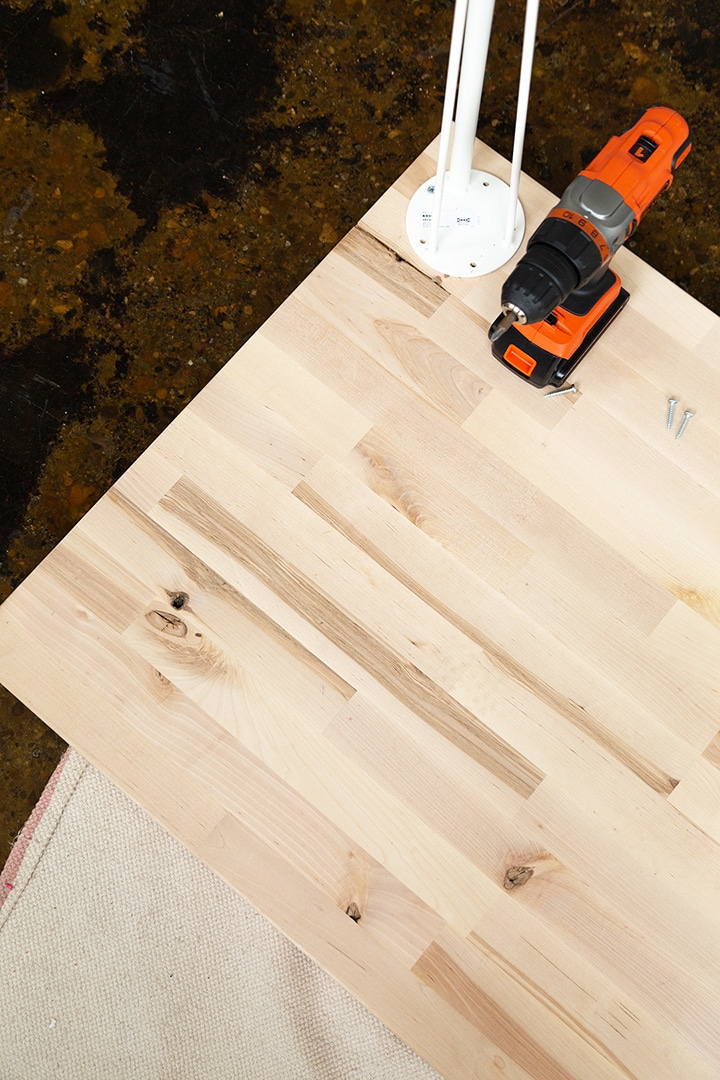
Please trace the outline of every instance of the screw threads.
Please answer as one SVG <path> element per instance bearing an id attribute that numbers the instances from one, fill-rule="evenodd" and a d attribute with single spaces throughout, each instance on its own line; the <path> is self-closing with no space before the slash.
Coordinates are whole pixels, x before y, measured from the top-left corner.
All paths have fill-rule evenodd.
<path id="1" fill-rule="evenodd" d="M 577 388 L 574 384 L 568 387 L 556 390 L 547 393 L 543 396 L 550 397 L 557 396 L 566 394 L 571 393 L 577 393 Z"/>
<path id="2" fill-rule="evenodd" d="M 684 413 L 682 422 L 678 431 L 675 437 L 676 441 L 680 438 L 684 431 L 689 421 L 695 413 L 687 409 Z"/>

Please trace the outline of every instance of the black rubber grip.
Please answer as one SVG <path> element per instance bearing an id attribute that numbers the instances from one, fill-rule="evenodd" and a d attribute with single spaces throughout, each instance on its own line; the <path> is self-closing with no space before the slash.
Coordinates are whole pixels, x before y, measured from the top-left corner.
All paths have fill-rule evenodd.
<path id="1" fill-rule="evenodd" d="M 541 224 L 528 241 L 527 250 L 538 244 L 547 245 L 567 257 L 574 265 L 580 281 L 588 281 L 599 269 L 603 260 L 599 247 L 583 230 L 573 223 L 557 217 L 548 217 Z"/>

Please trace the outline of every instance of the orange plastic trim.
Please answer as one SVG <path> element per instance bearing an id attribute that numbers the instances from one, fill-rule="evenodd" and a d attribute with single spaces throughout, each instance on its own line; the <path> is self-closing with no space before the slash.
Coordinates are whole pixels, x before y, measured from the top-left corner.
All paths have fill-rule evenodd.
<path id="1" fill-rule="evenodd" d="M 522 352 L 514 345 L 509 345 L 503 355 L 503 359 L 522 373 L 527 376 L 531 375 L 536 366 L 536 361 Z"/>
<path id="2" fill-rule="evenodd" d="M 652 203 L 672 182 L 675 170 L 688 154 L 692 145 L 689 126 L 681 115 L 666 106 L 652 106 L 646 110 L 627 131 L 609 140 L 606 146 L 580 175 L 602 181 L 615 189 L 633 211 L 638 222 Z M 631 153 L 641 136 L 656 144 L 656 150 L 645 159 Z"/>
<path id="3" fill-rule="evenodd" d="M 615 274 L 615 281 L 586 316 L 574 315 L 562 307 L 556 308 L 554 312 L 556 323 L 543 322 L 515 327 L 533 345 L 544 350 L 561 359 L 569 359 L 581 345 L 588 331 L 613 303 L 619 294 L 621 286 L 620 280 Z M 514 364 L 520 371 L 525 370 L 518 365 Z M 526 359 L 523 353 L 518 350 L 519 355 Z M 508 351 L 514 347 L 509 345 Z"/>

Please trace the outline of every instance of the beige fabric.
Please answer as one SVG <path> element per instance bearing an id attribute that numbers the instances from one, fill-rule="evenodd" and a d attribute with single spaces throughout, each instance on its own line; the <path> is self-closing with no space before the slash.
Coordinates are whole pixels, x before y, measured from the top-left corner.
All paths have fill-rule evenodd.
<path id="1" fill-rule="evenodd" d="M 69 752 L 30 837 L 24 836 L 22 857 L 11 858 L 0 882 L 4 901 L 0 914 L 0 1080 L 205 1080 L 437 1080 L 438 1075 L 304 955 L 76 753 Z"/>

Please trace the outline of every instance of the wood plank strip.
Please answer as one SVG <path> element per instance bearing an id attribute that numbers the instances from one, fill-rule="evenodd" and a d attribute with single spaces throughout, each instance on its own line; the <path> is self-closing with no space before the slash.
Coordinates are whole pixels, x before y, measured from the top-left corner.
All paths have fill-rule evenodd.
<path id="1" fill-rule="evenodd" d="M 287 354 L 260 334 L 256 334 L 231 361 L 227 363 L 195 399 L 189 415 L 198 416 L 233 440 L 247 453 L 256 445 L 246 432 L 252 416 L 259 431 L 263 455 L 255 460 L 274 475 L 273 462 L 287 439 L 295 446 L 298 460 L 324 453 L 340 454 L 349 451 L 371 426 L 371 421 L 302 367 L 291 360 Z"/>
<path id="2" fill-rule="evenodd" d="M 447 1080 L 467 1076 L 481 1077 L 496 1072 L 509 1080 L 529 1080 L 531 1075 L 498 1046 L 437 994 L 390 960 L 385 950 L 369 941 L 361 922 L 357 924 L 323 901 L 321 896 L 300 878 L 296 878 L 229 814 L 202 847 L 201 856 L 288 936 L 343 982 L 362 1003 L 381 1012 L 392 1009 L 394 1030 L 431 1064 L 442 1069 Z"/>
<path id="3" fill-rule="evenodd" d="M 510 581 L 533 556 L 533 548 L 516 537 L 510 529 L 499 525 L 495 516 L 453 488 L 445 477 L 409 456 L 389 433 L 374 427 L 359 442 L 343 463 L 351 478 L 356 478 L 415 526 L 474 571 L 481 567 L 483 576 L 496 587 Z M 299 484 L 295 493 L 305 490 Z"/>
<path id="4" fill-rule="evenodd" d="M 513 683 L 614 754 L 655 790 L 668 794 L 696 758 L 688 746 L 667 734 L 646 709 L 641 712 L 630 698 L 618 695 L 609 677 L 604 679 L 596 698 L 603 720 L 592 713 L 586 687 L 597 675 L 583 664 L 576 691 L 585 704 L 558 690 L 526 659 L 539 639 L 544 639 L 543 628 L 534 623 L 528 633 L 520 613 L 505 606 L 496 593 L 487 598 L 475 578 L 448 562 L 444 576 L 439 573 L 442 562 L 436 551 L 424 551 L 421 538 L 389 521 L 385 512 L 384 528 L 379 528 L 380 507 L 361 505 L 359 494 L 348 500 L 353 477 L 336 470 L 324 459 L 293 491 L 300 500 L 371 557 L 482 650 L 490 663 Z M 512 626 L 523 643 L 511 652 L 498 643 L 498 614 L 502 613 L 503 626 Z M 565 674 L 577 663 L 570 651 L 562 657 Z M 673 766 L 672 776 L 658 762 L 665 752 Z M 411 576 L 402 567 L 408 552 L 412 552 L 413 572 Z M 636 742 L 645 741 L 643 749 L 629 745 L 628 728 Z M 352 521 L 340 508 L 352 503 Z M 487 630 L 480 630 L 479 618 L 483 614 L 487 620 Z M 320 485 L 327 498 L 317 492 Z M 623 716 L 622 724 L 617 723 L 617 716 Z"/>
<path id="5" fill-rule="evenodd" d="M 699 688 L 706 692 L 710 714 L 717 716 L 720 703 L 720 630 L 683 602 L 677 602 L 651 633 L 648 640 L 649 646 L 666 668 L 672 670 L 682 693 L 682 711 L 686 716 L 688 703 L 697 695 Z M 708 731 L 713 731 L 715 725 L 711 723 Z"/>
<path id="6" fill-rule="evenodd" d="M 266 584 L 291 600 L 294 608 L 364 667 L 385 687 L 413 710 L 426 722 L 467 753 L 514 790 L 529 796 L 543 777 L 533 766 L 433 682 L 416 666 L 382 649 L 375 638 L 337 606 L 331 597 L 319 594 L 317 588 L 294 567 L 284 564 L 261 539 L 188 480 L 181 480 L 159 503 L 164 509 L 222 547 L 254 572 Z"/>
<path id="7" fill-rule="evenodd" d="M 720 578 L 716 537 L 720 532 L 720 501 L 701 488 L 688 486 L 676 469 L 642 440 L 584 399 L 576 402 L 550 434 L 497 394 L 492 394 L 463 426 L 505 462 L 528 477 L 539 490 L 552 493 L 562 507 L 659 584 L 684 599 L 716 625 L 720 622 Z M 610 468 L 614 483 L 600 488 L 586 481 L 602 467 Z M 636 508 L 647 489 L 656 492 L 652 504 L 641 517 L 637 515 Z M 592 441 L 587 438 L 588 427 L 596 433 Z"/>
<path id="8" fill-rule="evenodd" d="M 641 928 L 629 925 L 625 917 L 600 901 L 589 884 L 576 883 L 559 872 L 557 880 L 542 877 L 542 890 L 522 890 L 522 901 L 570 945 L 579 957 L 597 967 L 629 998 L 638 1001 L 644 1010 L 652 1014 L 658 1024 L 681 1044 L 685 1044 L 701 1059 L 712 1065 L 718 1058 L 717 1020 L 719 1003 L 712 977 L 697 977 L 691 965 L 683 962 L 677 955 L 669 957 L 664 940 L 647 940 Z M 654 1074 L 646 1069 L 638 1074 L 649 1079 Z M 687 1008 L 688 1001 L 694 1001 L 692 1011 Z"/>
<path id="9" fill-rule="evenodd" d="M 189 775 L 178 755 L 166 753 L 167 745 L 161 746 L 146 732 L 139 731 L 107 693 L 107 687 L 99 685 L 87 673 L 80 678 L 53 654 L 46 641 L 55 637 L 47 612 L 54 610 L 45 603 L 41 589 L 39 602 L 20 605 L 6 602 L 2 607 L 0 654 L 5 685 L 11 690 L 21 689 L 30 708 L 41 716 L 52 713 L 61 736 L 78 749 L 88 761 L 100 768 L 131 798 L 136 800 L 161 824 L 181 837 L 186 846 L 196 851 L 203 838 L 210 834 L 225 814 L 224 807 L 203 784 Z M 36 657 L 41 655 L 46 678 L 38 679 Z M 98 718 L 102 718 L 107 727 L 101 740 L 97 740 Z M 112 761 L 104 763 L 106 753 Z"/>
<path id="10" fill-rule="evenodd" d="M 485 914 L 478 929 L 469 935 L 467 942 L 479 955 L 471 959 L 474 969 L 482 972 L 493 996 L 525 999 L 524 991 L 583 1041 L 617 1067 L 622 1076 L 632 1078 L 649 1074 L 660 1080 L 674 1080 L 683 1075 L 698 1080 L 711 1080 L 714 1076 L 714 1066 L 664 1026 L 634 998 L 623 992 L 596 966 L 570 948 L 560 935 L 534 916 L 527 905 L 513 903 L 513 918 L 509 921 L 503 903 Z M 506 979 L 511 986 L 502 988 Z"/>
<path id="11" fill-rule="evenodd" d="M 504 591 L 510 599 L 521 602 L 526 612 L 538 618 L 542 610 L 546 628 L 591 664 L 612 673 L 612 679 L 627 693 L 638 698 L 669 728 L 695 746 L 703 746 L 714 726 L 715 698 L 705 685 L 688 681 L 680 656 L 659 655 L 659 651 L 645 642 L 652 642 L 654 630 L 642 637 L 623 621 L 607 617 L 595 602 L 595 594 L 586 588 L 585 582 L 590 566 L 579 571 L 569 564 L 567 571 L 556 571 L 543 560 L 534 558 Z"/>
<path id="12" fill-rule="evenodd" d="M 681 818 L 667 802 L 637 801 L 634 815 L 618 799 L 616 804 L 597 798 L 585 807 L 547 780 L 528 809 L 536 821 L 537 834 L 547 845 L 553 856 L 538 868 L 528 859 L 530 871 L 512 895 L 550 925 L 621 988 L 706 1059 L 714 1062 L 720 1050 L 720 990 L 716 978 L 719 940 L 711 928 L 716 921 L 716 893 L 720 863 L 720 848 Z M 597 805 L 611 806 L 627 832 L 632 825 L 633 835 L 619 838 L 616 826 L 597 828 Z M 651 823 L 655 814 L 660 815 L 672 848 Z M 685 1008 L 688 1000 L 696 1002 L 692 1010 Z"/>
<path id="13" fill-rule="evenodd" d="M 471 863 L 448 848 L 435 844 L 435 862 L 429 865 L 416 861 L 411 852 L 424 849 L 428 831 L 417 820 L 409 819 L 405 805 L 391 791 L 357 774 L 351 763 L 331 742 L 317 736 L 324 717 L 316 714 L 325 703 L 300 698 L 296 690 L 288 698 L 266 679 L 252 678 L 223 642 L 211 641 L 211 663 L 198 662 L 192 646 L 189 657 L 180 644 L 195 634 L 191 631 L 180 639 L 160 630 L 152 641 L 146 624 L 131 627 L 123 636 L 161 677 L 182 694 L 183 710 L 199 709 L 279 777 L 313 807 L 346 832 L 362 838 L 371 851 L 381 851 L 390 843 L 398 850 L 399 863 L 391 859 L 401 875 L 423 896 L 432 895 L 436 909 L 446 918 L 463 926 L 472 921 L 492 895 L 490 885 Z M 456 877 L 462 863 L 464 885 L 441 899 L 445 881 Z M 415 843 L 405 852 L 400 842 L 415 835 Z M 297 825 L 301 827 L 302 815 L 297 815 Z M 418 908 L 428 907 L 418 899 Z"/>
<path id="14" fill-rule="evenodd" d="M 384 713 L 358 694 L 336 717 L 325 731 L 326 738 L 382 784 L 383 788 L 396 794 L 400 802 L 460 851 L 499 887 L 503 887 L 509 851 L 531 847 L 531 835 L 515 825 L 514 819 L 522 803 L 518 796 L 497 785 L 490 786 L 483 775 L 462 765 L 456 753 L 443 755 L 435 740 L 423 747 L 414 731 L 408 731 L 394 716 Z"/>
<path id="15" fill-rule="evenodd" d="M 92 520 L 86 519 L 83 530 L 87 535 L 76 548 L 76 533 L 67 545 L 61 561 L 50 560 L 47 570 L 61 581 L 69 576 L 81 583 L 79 594 L 92 612 L 108 621 L 108 611 L 114 613 L 108 624 L 121 631 L 144 612 L 152 597 L 172 615 L 185 606 L 204 609 L 219 597 L 237 613 L 238 618 L 247 620 L 261 632 L 277 642 L 303 665 L 316 673 L 322 684 L 331 687 L 343 699 L 350 697 L 356 690 L 254 602 L 228 582 L 154 520 L 125 498 L 120 490 L 115 489 L 96 508 Z M 131 569 L 139 586 L 137 598 L 127 601 L 124 609 L 130 617 L 117 621 L 114 605 L 106 605 L 103 598 L 115 589 L 117 560 L 122 560 L 126 571 Z M 88 543 L 88 538 L 112 535 L 117 559 L 110 558 L 107 548 L 103 550 L 95 543 Z"/>
<path id="16" fill-rule="evenodd" d="M 375 279 L 327 260 L 305 283 L 300 294 L 310 310 L 323 314 L 323 319 L 349 341 L 362 343 L 364 351 L 371 356 L 374 365 L 382 365 L 398 382 L 425 399 L 452 421 L 466 419 L 481 400 L 484 387 L 483 382 L 457 358 L 449 354 L 423 333 L 424 321 L 409 305 L 406 309 L 396 302 L 399 309 L 390 316 L 391 296 L 383 287 L 383 278 Z M 340 291 L 345 299 L 345 304 L 340 302 Z"/>
<path id="17" fill-rule="evenodd" d="M 671 804 L 687 818 L 711 838 L 720 844 L 720 769 L 717 763 L 717 739 L 703 757 L 686 775 L 670 797 Z"/>
<path id="18" fill-rule="evenodd" d="M 521 605 L 527 614 L 542 620 L 546 629 L 591 665 L 607 672 L 616 686 L 647 709 L 670 730 L 696 748 L 703 749 L 717 725 L 717 689 L 707 681 L 690 679 L 681 653 L 673 654 L 652 646 L 656 629 L 642 636 L 623 620 L 604 617 L 594 593 L 585 586 L 594 565 L 583 563 L 579 572 L 574 566 L 575 560 L 569 560 L 567 569 L 553 570 L 544 559 L 533 558 L 504 591 L 508 598 Z M 696 634 L 699 648 L 708 634 Z M 717 635 L 716 628 L 706 623 L 709 635 Z"/>
<path id="19" fill-rule="evenodd" d="M 706 760 L 716 768 L 720 769 L 720 734 L 719 732 L 705 750 L 703 756 Z"/>
<path id="20" fill-rule="evenodd" d="M 412 969 L 424 983 L 433 989 L 465 1019 L 499 1046 L 501 1051 L 521 1065 L 534 1080 L 577 1080 L 581 1077 L 593 1076 L 594 1080 L 618 1080 L 629 1075 L 626 1071 L 610 1063 L 598 1052 L 591 1052 L 578 1040 L 565 1036 L 566 1042 L 572 1042 L 564 1054 L 558 1052 L 561 1048 L 554 1045 L 552 1051 L 547 1048 L 553 1018 L 547 1014 L 544 1018 L 544 1031 L 540 1037 L 529 1030 L 528 1012 L 523 1016 L 514 1015 L 499 1003 L 497 995 L 484 987 L 480 974 L 474 970 L 461 943 L 455 942 L 451 952 L 447 940 L 432 944 Z M 460 952 L 464 953 L 464 964 L 457 959 Z"/>
<path id="21" fill-rule="evenodd" d="M 335 252 L 360 271 L 362 276 L 379 282 L 394 295 L 424 316 L 429 316 L 444 303 L 448 295 L 443 285 L 441 277 L 426 268 L 422 269 L 411 264 L 400 257 L 393 246 L 384 243 L 360 224 L 343 238 L 335 248 Z M 329 265 L 325 262 L 323 269 Z"/>

